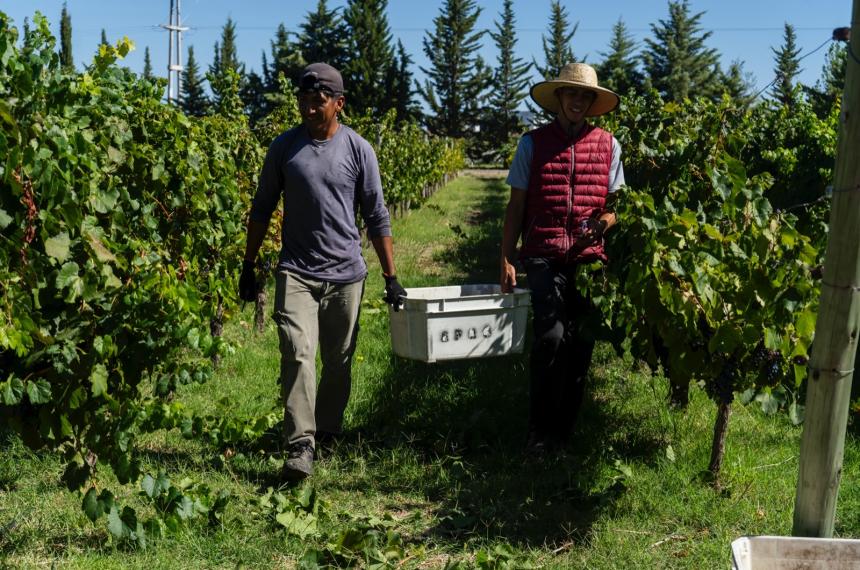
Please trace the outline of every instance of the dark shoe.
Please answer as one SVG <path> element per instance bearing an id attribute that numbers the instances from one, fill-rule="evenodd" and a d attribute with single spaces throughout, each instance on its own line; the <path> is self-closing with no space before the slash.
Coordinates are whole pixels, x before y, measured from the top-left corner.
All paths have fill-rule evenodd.
<path id="1" fill-rule="evenodd" d="M 313 473 L 314 449 L 313 445 L 306 441 L 300 441 L 290 447 L 287 458 L 284 463 L 282 471 L 282 477 L 289 481 L 300 481 L 312 475 Z"/>

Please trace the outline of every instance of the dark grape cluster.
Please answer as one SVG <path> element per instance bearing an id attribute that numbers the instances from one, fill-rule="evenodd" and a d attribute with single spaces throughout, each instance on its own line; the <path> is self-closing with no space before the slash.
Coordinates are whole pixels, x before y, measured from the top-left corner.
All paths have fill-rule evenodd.
<path id="1" fill-rule="evenodd" d="M 754 350 L 752 354 L 751 363 L 753 367 L 757 369 L 761 367 L 767 360 L 768 351 L 765 347 L 763 342 L 759 342 Z"/>
<path id="2" fill-rule="evenodd" d="M 766 380 L 770 384 L 774 384 L 782 377 L 782 365 L 783 357 L 780 351 L 770 350 L 768 353 L 768 359 L 765 365 L 764 371 Z"/>
<path id="3" fill-rule="evenodd" d="M 719 402 L 724 402 L 729 403 L 733 400 L 736 382 L 739 376 L 738 371 L 738 360 L 733 356 L 729 356 L 725 361 L 717 377 L 711 382 L 706 385 L 706 390 L 711 398 Z"/>
<path id="4" fill-rule="evenodd" d="M 783 354 L 778 350 L 772 350 L 766 348 L 763 341 L 760 341 L 753 351 L 749 361 L 752 369 L 758 371 L 758 375 L 763 375 L 766 381 L 770 385 L 774 385 L 781 379 L 782 375 Z"/>

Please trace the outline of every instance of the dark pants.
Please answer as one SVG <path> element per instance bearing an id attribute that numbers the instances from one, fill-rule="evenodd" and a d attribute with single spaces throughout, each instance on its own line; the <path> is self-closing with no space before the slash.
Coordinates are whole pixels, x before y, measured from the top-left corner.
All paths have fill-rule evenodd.
<path id="1" fill-rule="evenodd" d="M 526 259 L 525 266 L 532 299 L 534 337 L 530 360 L 530 428 L 539 438 L 564 441 L 569 437 L 583 401 L 586 378 L 591 361 L 595 342 L 592 334 L 584 325 L 589 322 L 594 309 L 592 303 L 575 288 L 576 265 L 555 264 L 544 259 Z"/>

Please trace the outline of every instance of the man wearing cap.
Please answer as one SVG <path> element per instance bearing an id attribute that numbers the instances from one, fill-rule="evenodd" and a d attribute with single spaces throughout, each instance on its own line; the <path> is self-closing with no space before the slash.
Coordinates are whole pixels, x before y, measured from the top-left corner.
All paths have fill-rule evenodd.
<path id="1" fill-rule="evenodd" d="M 282 244 L 277 271 L 273 318 L 278 326 L 281 360 L 280 383 L 285 412 L 284 437 L 288 454 L 282 473 L 288 480 L 300 480 L 312 474 L 315 445 L 321 439 L 339 434 L 351 387 L 351 360 L 357 342 L 359 309 L 368 268 L 361 254 L 361 242 L 355 214 L 361 215 L 385 276 L 385 301 L 398 310 L 406 293 L 395 277 L 389 213 L 385 207 L 377 159 L 370 144 L 349 127 L 339 124 L 338 115 L 345 103 L 342 75 L 327 63 L 312 63 L 303 70 L 299 83 L 298 100 L 302 124 L 281 134 L 270 145 L 261 172 L 248 223 L 247 244 L 239 286 L 240 299 L 250 301 L 256 298 L 254 264 L 272 213 L 283 195 L 284 204 Z M 318 388 L 316 383 L 315 364 L 318 343 L 321 351 L 322 371 Z"/>
<path id="2" fill-rule="evenodd" d="M 603 235 L 617 221 L 614 213 L 607 208 L 607 200 L 624 182 L 619 143 L 611 134 L 586 122 L 586 117 L 602 115 L 615 109 L 620 101 L 618 95 L 599 86 L 595 70 L 587 64 L 573 63 L 563 67 L 558 78 L 538 83 L 531 88 L 531 97 L 542 108 L 555 116 L 553 121 L 524 135 L 520 141 L 507 178 L 511 191 L 503 229 L 500 282 L 503 292 L 509 292 L 517 284 L 515 267 L 517 243 L 522 238 L 519 258 L 525 269 L 532 297 L 534 338 L 530 358 L 530 399 L 528 447 L 538 452 L 548 445 L 563 445 L 568 439 L 583 400 L 585 381 L 592 357 L 594 338 L 584 324 L 593 306 L 576 288 L 575 279 L 578 265 L 607 260 L 603 246 Z"/>

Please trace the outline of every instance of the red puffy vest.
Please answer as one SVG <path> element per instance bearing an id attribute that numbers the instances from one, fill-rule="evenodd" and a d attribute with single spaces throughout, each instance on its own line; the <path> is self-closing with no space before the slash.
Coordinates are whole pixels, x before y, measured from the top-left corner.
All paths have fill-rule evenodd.
<path id="1" fill-rule="evenodd" d="M 612 134 L 587 124 L 574 139 L 569 138 L 557 121 L 530 132 L 534 145 L 522 232 L 521 258 L 542 257 L 567 263 L 585 262 L 597 259 L 607 261 L 602 242 L 586 248 L 578 247 L 577 240 L 582 222 L 589 217 L 598 217 L 604 208 L 608 189 L 612 155 Z"/>

